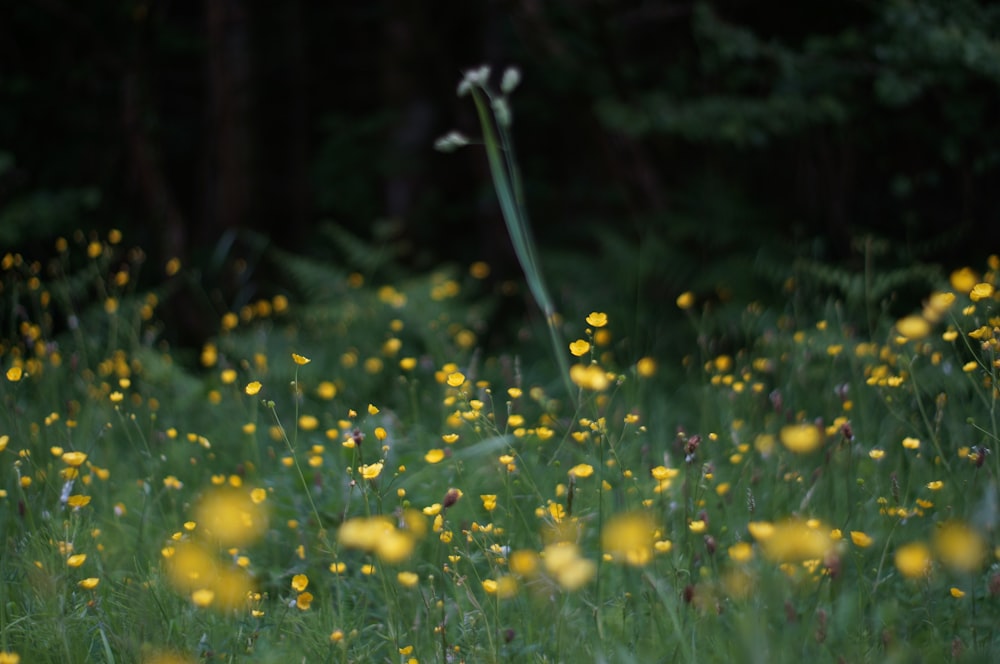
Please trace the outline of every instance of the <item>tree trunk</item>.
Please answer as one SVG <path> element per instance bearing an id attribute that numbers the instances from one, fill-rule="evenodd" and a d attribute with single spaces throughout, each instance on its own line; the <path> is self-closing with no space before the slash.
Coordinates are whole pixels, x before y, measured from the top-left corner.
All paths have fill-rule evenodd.
<path id="1" fill-rule="evenodd" d="M 242 0 L 206 0 L 206 11 L 208 107 L 205 222 L 201 226 L 200 241 L 214 242 L 221 232 L 247 225 L 251 207 L 251 134 L 250 129 L 251 71 L 249 55 L 249 24 L 247 12 Z"/>

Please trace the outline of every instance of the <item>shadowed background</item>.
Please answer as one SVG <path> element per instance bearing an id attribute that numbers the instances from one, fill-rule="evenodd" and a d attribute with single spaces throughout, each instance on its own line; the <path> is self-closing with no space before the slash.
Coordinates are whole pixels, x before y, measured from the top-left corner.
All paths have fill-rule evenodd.
<path id="1" fill-rule="evenodd" d="M 524 82 L 512 97 L 515 136 L 537 239 L 557 287 L 602 285 L 654 310 L 688 288 L 712 298 L 773 296 L 793 263 L 829 291 L 849 289 L 823 270 L 922 269 L 921 275 L 975 259 L 998 244 L 996 187 L 1000 173 L 999 10 L 990 3 L 948 0 L 818 2 L 800 6 L 777 2 L 534 1 L 314 3 L 301 1 L 95 2 L 30 0 L 0 4 L 0 251 L 51 251 L 53 237 L 78 230 L 118 228 L 150 255 L 153 278 L 171 256 L 199 269 L 205 286 L 230 307 L 281 286 L 279 274 L 256 259 L 270 245 L 356 268 L 366 259 L 318 240 L 320 225 L 329 221 L 413 271 L 448 261 L 488 260 L 498 281 L 519 275 L 493 195 L 484 156 L 476 146 L 446 156 L 432 151 L 433 139 L 454 128 L 476 136 L 472 104 L 454 94 L 463 69 L 484 64 L 521 67 Z M 190 305 L 175 308 L 192 342 L 215 330 L 216 318 Z"/>

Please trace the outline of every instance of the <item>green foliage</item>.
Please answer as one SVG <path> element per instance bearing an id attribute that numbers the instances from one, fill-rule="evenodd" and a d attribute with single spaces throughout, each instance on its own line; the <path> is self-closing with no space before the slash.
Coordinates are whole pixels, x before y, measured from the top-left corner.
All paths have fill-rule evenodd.
<path id="1" fill-rule="evenodd" d="M 479 281 L 452 269 L 373 286 L 349 269 L 323 266 L 266 248 L 262 259 L 286 265 L 292 296 L 259 300 L 222 318 L 219 335 L 200 352 L 200 368 L 183 368 L 157 336 L 154 298 L 120 292 L 122 279 L 106 269 L 126 250 L 95 238 L 58 259 L 72 266 L 75 250 L 95 256 L 80 263 L 107 281 L 94 305 L 47 297 L 65 277 L 11 256 L 5 260 L 4 293 L 20 293 L 17 307 L 34 313 L 3 345 L 0 416 L 2 566 L 0 649 L 19 653 L 23 662 L 153 661 L 171 651 L 181 661 L 281 661 L 301 657 L 339 661 L 462 657 L 469 661 L 615 660 L 786 661 L 808 657 L 879 661 L 948 657 L 954 651 L 989 659 L 1000 647 L 992 634 L 999 459 L 991 453 L 1000 432 L 996 395 L 994 264 L 973 292 L 931 296 L 917 328 L 880 317 L 872 338 L 844 318 L 845 305 L 833 301 L 821 320 L 786 315 L 745 301 L 737 329 L 716 320 L 724 310 L 709 301 L 683 310 L 695 338 L 681 367 L 660 366 L 619 343 L 616 318 L 573 313 L 563 331 L 589 344 L 573 361 L 599 368 L 596 374 L 573 372 L 575 400 L 567 399 L 549 365 L 523 367 L 517 358 L 545 354 L 536 347 L 487 356 L 475 341 L 487 308 Z M 928 547 L 928 573 L 898 558 L 909 544 Z M 72 303 L 80 332 L 48 326 Z M 255 538 L 213 539 L 249 518 Z M 246 580 L 231 607 L 219 579 Z M 215 495 L 244 501 L 234 514 Z M 673 376 L 669 388 L 653 378 L 656 370 Z M 731 330 L 723 346 L 711 330 Z M 64 452 L 87 454 L 77 467 Z"/>
<path id="2" fill-rule="evenodd" d="M 69 234 L 84 213 L 97 207 L 101 199 L 100 190 L 91 187 L 57 189 L 20 192 L 0 207 L 0 249 L 11 250 L 29 243 L 51 238 L 61 234 Z M 10 176 L 16 165 L 11 153 L 0 152 L 0 179 Z"/>

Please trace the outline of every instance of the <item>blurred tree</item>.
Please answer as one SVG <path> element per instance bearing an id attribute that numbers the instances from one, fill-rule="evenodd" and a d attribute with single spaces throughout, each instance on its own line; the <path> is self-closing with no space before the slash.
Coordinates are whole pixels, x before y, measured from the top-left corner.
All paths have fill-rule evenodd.
<path id="1" fill-rule="evenodd" d="M 976 0 L 818 0 L 803 6 L 777 2 L 606 0 L 381 1 L 367 3 L 105 0 L 81 6 L 61 0 L 0 3 L 0 148 L 14 165 L 0 175 L 0 209 L 66 191 L 87 192 L 87 225 L 121 226 L 159 262 L 172 255 L 202 267 L 215 310 L 240 305 L 267 276 L 253 271 L 253 247 L 238 242 L 242 229 L 257 231 L 278 245 L 310 253 L 316 222 L 329 218 L 357 235 L 393 245 L 394 256 L 417 268 L 445 259 L 490 259 L 501 278 L 516 274 L 481 154 L 474 147 L 453 156 L 432 153 L 433 138 L 455 128 L 475 134 L 470 104 L 453 96 L 463 69 L 484 63 L 521 66 L 525 82 L 513 97 L 515 133 L 537 237 L 572 298 L 573 287 L 594 282 L 659 302 L 690 286 L 710 294 L 766 295 L 793 256 L 861 265 L 855 241 L 870 235 L 884 265 L 961 259 L 1000 239 L 1000 203 L 992 193 L 1000 168 L 1000 130 L 992 120 L 1000 111 L 1000 7 Z M 73 230 L 76 214 L 61 214 L 42 224 L 22 223 L 3 236 L 5 247 Z M 238 274 L 223 269 L 228 258 L 242 258 Z M 607 276 L 594 269 L 595 261 L 618 266 Z M 350 263 L 350 255 L 324 258 Z"/>

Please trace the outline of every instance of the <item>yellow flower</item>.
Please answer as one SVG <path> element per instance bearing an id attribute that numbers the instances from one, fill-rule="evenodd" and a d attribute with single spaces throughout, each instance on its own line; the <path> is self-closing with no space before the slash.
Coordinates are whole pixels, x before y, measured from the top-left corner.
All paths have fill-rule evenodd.
<path id="1" fill-rule="evenodd" d="M 194 514 L 199 530 L 214 541 L 227 546 L 242 546 L 254 541 L 266 532 L 268 525 L 268 516 L 264 506 L 254 501 L 251 493 L 229 487 L 214 489 L 201 498 L 194 509 Z"/>
<path id="2" fill-rule="evenodd" d="M 22 368 L 18 366 L 14 366 L 7 370 L 6 375 L 8 381 L 13 382 L 17 382 L 21 380 L 23 375 L 23 372 Z"/>
<path id="3" fill-rule="evenodd" d="M 199 608 L 205 608 L 211 605 L 215 598 L 215 593 L 212 589 L 202 588 L 192 592 L 191 597 L 192 602 Z"/>
<path id="4" fill-rule="evenodd" d="M 308 364 L 311 360 L 304 356 L 294 353 L 293 352 L 291 356 L 295 364 L 299 365 L 303 365 Z"/>
<path id="5" fill-rule="evenodd" d="M 88 555 L 84 554 L 76 554 L 70 556 L 67 560 L 67 565 L 72 568 L 76 568 L 81 566 L 85 561 Z"/>
<path id="6" fill-rule="evenodd" d="M 332 381 L 322 381 L 317 388 L 317 395 L 324 400 L 331 400 L 337 395 L 337 387 Z"/>
<path id="7" fill-rule="evenodd" d="M 465 375 L 460 372 L 456 371 L 448 374 L 446 378 L 446 382 L 449 386 L 454 387 L 459 387 L 465 383 L 466 379 Z"/>
<path id="8" fill-rule="evenodd" d="M 568 475 L 583 478 L 589 477 L 593 474 L 594 470 L 592 466 L 586 463 L 582 463 L 575 466 L 568 471 Z"/>
<path id="9" fill-rule="evenodd" d="M 245 389 L 245 393 L 250 396 L 258 394 L 262 388 L 262 384 L 258 381 L 252 381 L 246 385 Z"/>
<path id="10" fill-rule="evenodd" d="M 680 309 L 685 310 L 689 309 L 695 305 L 695 295 L 690 291 L 686 291 L 677 297 L 676 304 Z"/>
<path id="11" fill-rule="evenodd" d="M 402 571 L 397 574 L 397 580 L 402 587 L 411 588 L 417 585 L 419 581 L 419 577 L 416 573 L 408 571 Z"/>
<path id="12" fill-rule="evenodd" d="M 956 587 L 952 587 L 949 591 L 950 595 L 954 598 L 960 598 L 964 597 L 966 593 L 960 589 Z"/>
<path id="13" fill-rule="evenodd" d="M 476 279 L 485 279 L 489 276 L 491 269 L 489 264 L 484 261 L 476 261 L 471 264 L 469 268 L 469 272 L 471 276 Z M 410 654 L 406 653 L 401 652 L 400 654 Z"/>
<path id="14" fill-rule="evenodd" d="M 304 611 L 309 609 L 314 598 L 312 594 L 308 592 L 302 592 L 297 596 L 296 601 L 296 606 L 299 610 Z"/>
<path id="15" fill-rule="evenodd" d="M 944 487 L 944 481 L 937 480 L 939 481 L 932 481 L 927 483 L 926 486 L 929 490 L 933 491 L 937 491 Z"/>
<path id="16" fill-rule="evenodd" d="M 74 467 L 79 467 L 87 460 L 87 454 L 77 451 L 73 452 L 66 452 L 61 455 L 61 459 L 67 466 Z"/>
<path id="17" fill-rule="evenodd" d="M 308 587 L 309 581 L 307 575 L 303 574 L 297 574 L 292 578 L 291 583 L 291 587 L 297 592 L 302 592 Z"/>
<path id="18" fill-rule="evenodd" d="M 643 378 L 649 378 L 655 375 L 657 368 L 656 360 L 650 357 L 644 357 L 639 359 L 636 365 L 636 370 L 638 375 Z"/>
<path id="19" fill-rule="evenodd" d="M 912 450 L 918 449 L 920 446 L 920 440 L 916 438 L 910 437 L 905 437 L 901 443 L 904 448 Z"/>
<path id="20" fill-rule="evenodd" d="M 675 477 L 680 473 L 679 469 L 665 467 L 661 465 L 653 468 L 650 472 L 653 478 L 659 481 L 663 481 L 671 479 Z"/>
<path id="21" fill-rule="evenodd" d="M 740 563 L 745 563 L 752 559 L 753 555 L 753 546 L 747 542 L 739 542 L 728 548 L 728 556 L 735 562 Z"/>
<path id="22" fill-rule="evenodd" d="M 480 496 L 485 510 L 489 511 L 493 511 L 496 507 L 497 501 L 497 494 L 482 494 Z"/>
<path id="23" fill-rule="evenodd" d="M 963 268 L 953 271 L 950 276 L 950 285 L 956 291 L 965 293 L 970 292 L 979 281 L 979 274 L 975 271 L 968 267 Z"/>
<path id="24" fill-rule="evenodd" d="M 518 581 L 512 576 L 502 576 L 495 580 L 487 579 L 482 582 L 484 590 L 488 594 L 495 595 L 501 599 L 506 599 L 515 596 L 518 590 Z"/>
<path id="25" fill-rule="evenodd" d="M 360 471 L 363 478 L 367 480 L 374 480 L 379 476 L 383 468 L 383 462 L 378 462 L 368 465 L 361 465 Z"/>
<path id="26" fill-rule="evenodd" d="M 583 389 L 595 391 L 602 391 L 608 388 L 610 383 L 606 373 L 598 366 L 594 364 L 587 365 L 577 364 L 570 367 L 570 377 L 573 383 Z"/>
<path id="27" fill-rule="evenodd" d="M 446 456 L 444 450 L 436 448 L 428 451 L 425 455 L 425 461 L 431 464 L 436 464 L 443 460 Z"/>
<path id="28" fill-rule="evenodd" d="M 885 454 L 884 450 L 878 448 L 874 448 L 869 451 L 869 457 L 874 460 L 878 461 L 884 458 Z"/>
<path id="29" fill-rule="evenodd" d="M 981 300 L 990 298 L 994 292 L 994 288 L 992 284 L 988 283 L 977 283 L 970 291 L 969 296 L 972 301 L 977 302 Z"/>
<path id="30" fill-rule="evenodd" d="M 373 552 L 382 560 L 391 564 L 399 563 L 405 559 L 411 554 L 415 544 L 413 538 L 406 532 L 402 532 L 396 529 L 392 521 L 379 517 L 351 519 L 342 524 L 338 536 L 339 543 L 344 546 Z M 331 565 L 331 571 L 342 572 L 342 567 L 335 571 Z"/>
<path id="31" fill-rule="evenodd" d="M 804 454 L 812 452 L 819 448 L 822 443 L 822 434 L 820 430 L 816 425 L 810 424 L 800 424 L 796 425 L 787 425 L 782 428 L 779 435 L 781 441 L 784 446 L 791 451 L 798 454 Z"/>
<path id="32" fill-rule="evenodd" d="M 942 563 L 956 571 L 972 573 L 978 571 L 984 560 L 986 553 L 986 542 L 979 533 L 966 525 L 958 522 L 950 522 L 943 525 L 934 533 L 934 548 Z"/>
<path id="33" fill-rule="evenodd" d="M 924 307 L 923 316 L 929 321 L 934 323 L 939 322 L 942 317 L 950 308 L 953 304 L 955 299 L 954 293 L 950 292 L 933 292 Z"/>
<path id="34" fill-rule="evenodd" d="M 513 573 L 523 577 L 531 577 L 536 574 L 538 566 L 538 556 L 534 551 L 528 550 L 516 550 L 509 555 L 508 562 L 508 567 Z"/>
<path id="35" fill-rule="evenodd" d="M 0 664 L 20 664 L 20 656 L 16 652 L 6 651 L 0 651 Z"/>
<path id="36" fill-rule="evenodd" d="M 68 505 L 76 509 L 87 506 L 91 501 L 91 496 L 75 494 L 68 497 L 67 502 Z"/>
<path id="37" fill-rule="evenodd" d="M 86 590 L 91 590 L 97 587 L 100 582 L 100 579 L 95 577 L 89 577 L 78 582 L 78 586 Z"/>
<path id="38" fill-rule="evenodd" d="M 823 560 L 835 545 L 828 531 L 820 527 L 813 527 L 812 522 L 805 522 L 795 519 L 790 519 L 780 523 L 764 526 L 759 522 L 749 524 L 749 530 L 761 546 L 764 556 L 773 561 L 784 563 L 818 559 Z"/>
<path id="39" fill-rule="evenodd" d="M 850 534 L 852 542 L 857 546 L 861 548 L 867 548 L 873 543 L 873 539 L 868 535 L 861 531 L 851 531 Z"/>
<path id="40" fill-rule="evenodd" d="M 546 546 L 543 552 L 545 569 L 565 590 L 573 591 L 578 589 L 590 581 L 596 573 L 596 563 L 580 556 L 578 546 L 571 542 L 560 542 Z"/>
<path id="41" fill-rule="evenodd" d="M 593 327 L 598 328 L 606 326 L 608 321 L 608 317 L 606 313 L 600 312 L 591 312 L 586 318 L 587 324 Z"/>
<path id="42" fill-rule="evenodd" d="M 652 560 L 654 551 L 654 535 L 656 528 L 650 516 L 644 512 L 633 512 L 620 514 L 612 518 L 603 529 L 601 535 L 602 550 L 614 560 L 634 566 L 644 566 Z"/>
<path id="43" fill-rule="evenodd" d="M 899 547 L 896 551 L 894 559 L 897 568 L 906 578 L 918 578 L 927 576 L 930 572 L 931 556 L 929 548 L 923 542 L 913 542 Z"/>
<path id="44" fill-rule="evenodd" d="M 591 346 L 586 340 L 579 339 L 569 344 L 569 351 L 575 356 L 579 357 L 585 355 L 589 351 Z"/>
<path id="45" fill-rule="evenodd" d="M 896 324 L 896 328 L 899 334 L 904 337 L 911 340 L 924 338 L 930 334 L 931 326 L 929 322 L 921 316 L 912 315 L 900 319 Z"/>

